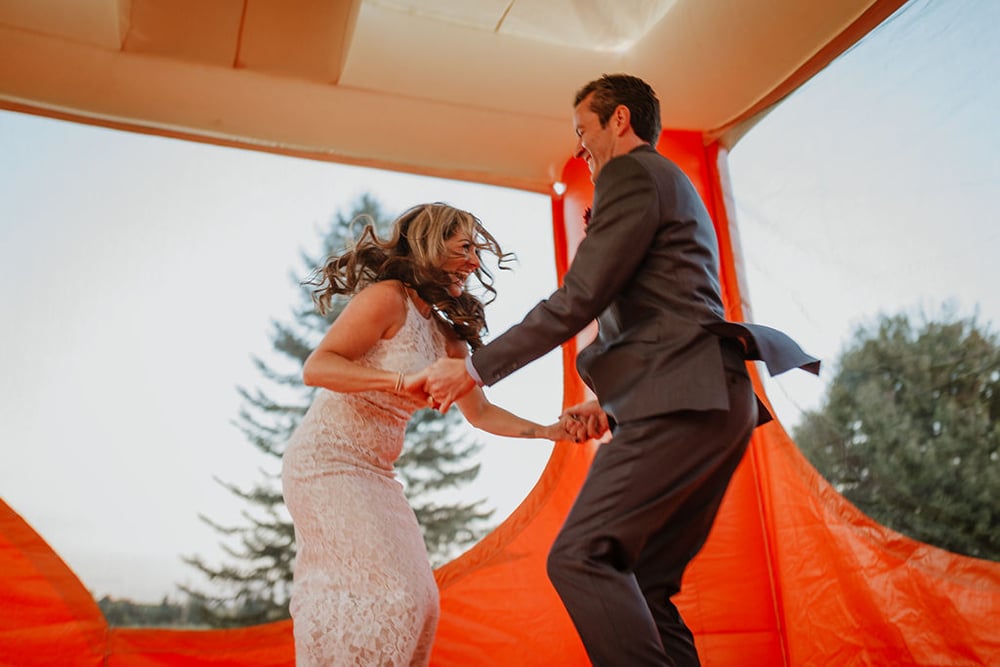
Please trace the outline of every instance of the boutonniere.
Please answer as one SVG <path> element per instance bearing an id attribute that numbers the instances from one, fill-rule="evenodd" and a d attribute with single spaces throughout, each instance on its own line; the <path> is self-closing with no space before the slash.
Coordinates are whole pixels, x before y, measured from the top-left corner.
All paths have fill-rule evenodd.
<path id="1" fill-rule="evenodd" d="M 583 222 L 585 226 L 589 225 L 591 217 L 591 208 L 587 207 L 583 214 Z"/>

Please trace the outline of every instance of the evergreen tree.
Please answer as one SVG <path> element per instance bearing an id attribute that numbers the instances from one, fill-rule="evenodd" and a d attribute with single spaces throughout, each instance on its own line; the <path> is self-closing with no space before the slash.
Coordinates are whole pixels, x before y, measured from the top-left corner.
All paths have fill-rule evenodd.
<path id="1" fill-rule="evenodd" d="M 474 480 L 479 472 L 479 465 L 467 466 L 467 459 L 481 449 L 481 444 L 473 441 L 468 433 L 459 433 L 464 419 L 454 406 L 444 415 L 430 409 L 418 411 L 408 425 L 406 432 L 406 445 L 396 465 L 397 471 L 404 485 L 406 494 L 420 525 L 431 563 L 435 567 L 443 564 L 458 554 L 463 548 L 476 542 L 486 533 L 487 522 L 494 511 L 483 508 L 484 500 L 462 502 L 456 499 L 448 500 L 444 492 L 456 489 Z"/>
<path id="2" fill-rule="evenodd" d="M 201 519 L 238 546 L 222 543 L 230 562 L 215 566 L 196 555 L 184 559 L 227 593 L 213 595 L 187 587 L 181 587 L 204 607 L 204 617 L 215 627 L 243 626 L 287 618 L 295 550 L 293 526 L 282 501 L 279 462 L 272 471 L 262 471 L 262 478 L 248 489 L 217 480 L 248 505 L 243 526 L 222 526 L 201 515 Z M 422 529 L 431 564 L 439 565 L 486 534 L 492 510 L 486 510 L 483 499 L 473 502 L 447 501 L 447 493 L 475 479 L 480 467 L 467 462 L 482 446 L 460 431 L 461 416 L 454 409 L 444 416 L 432 410 L 419 410 L 407 427 L 403 453 L 395 466 Z M 254 364 L 269 386 L 268 390 L 238 388 L 244 403 L 236 422 L 249 441 L 265 454 L 280 462 L 284 446 L 309 406 L 315 389 L 302 385 L 301 370 L 308 355 L 347 303 L 347 297 L 338 297 L 325 317 L 317 312 L 311 300 L 311 286 L 302 285 L 300 302 L 293 310 L 293 322 L 272 321 L 272 345 L 285 367 L 282 371 L 256 357 Z M 321 255 L 301 254 L 307 272 L 322 264 L 323 258 L 342 249 L 370 221 L 384 238 L 393 221 L 370 194 L 360 197 L 348 215 L 337 214 L 322 239 Z"/>
<path id="3" fill-rule="evenodd" d="M 943 320 L 914 325 L 906 315 L 881 316 L 873 327 L 860 327 L 842 356 L 823 403 L 817 411 L 806 413 L 800 426 L 793 430 L 795 440 L 819 471 L 856 506 L 877 521 L 911 537 L 965 555 L 1000 561 L 1000 494 L 1000 366 L 998 337 L 972 319 L 961 319 L 946 315 Z"/>

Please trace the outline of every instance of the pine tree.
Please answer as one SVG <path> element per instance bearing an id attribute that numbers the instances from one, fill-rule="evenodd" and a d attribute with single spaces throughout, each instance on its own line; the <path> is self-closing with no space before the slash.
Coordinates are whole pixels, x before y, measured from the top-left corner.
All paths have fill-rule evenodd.
<path id="1" fill-rule="evenodd" d="M 272 346 L 287 369 L 279 370 L 257 357 L 253 363 L 269 386 L 269 390 L 237 388 L 244 402 L 235 422 L 251 444 L 279 463 L 248 490 L 216 479 L 249 506 L 243 513 L 245 526 L 222 526 L 205 516 L 199 517 L 236 546 L 222 542 L 230 562 L 213 566 L 197 555 L 184 558 L 226 593 L 212 594 L 189 587 L 181 588 L 201 604 L 209 623 L 217 627 L 245 626 L 287 618 L 295 550 L 293 525 L 284 508 L 280 485 L 280 460 L 284 446 L 308 408 L 315 389 L 302 385 L 301 368 L 315 345 L 346 304 L 347 298 L 336 298 L 328 315 L 319 315 L 311 300 L 311 286 L 302 286 L 300 303 L 293 309 L 293 322 L 272 321 Z M 485 500 L 463 502 L 447 499 L 448 493 L 477 478 L 479 466 L 467 461 L 483 447 L 461 431 L 461 416 L 454 409 L 444 416 L 432 410 L 419 410 L 407 427 L 403 453 L 395 466 L 422 530 L 432 565 L 439 565 L 486 534 L 493 511 L 485 508 Z M 321 264 L 324 257 L 342 249 L 367 220 L 373 222 L 384 238 L 392 222 L 372 195 L 362 195 L 347 216 L 337 213 L 322 239 L 320 256 L 301 255 L 306 272 Z"/>
<path id="2" fill-rule="evenodd" d="M 1000 486 L 1000 345 L 996 336 L 973 319 L 959 319 L 952 316 L 914 326 L 906 315 L 882 316 L 874 326 L 858 328 L 848 349 L 843 353 L 823 404 L 817 411 L 807 413 L 793 437 L 819 471 L 850 501 L 877 521 L 911 537 L 965 555 L 1000 561 L 1000 496 L 995 492 Z"/>
<path id="3" fill-rule="evenodd" d="M 406 448 L 395 465 L 420 526 L 432 565 L 436 567 L 443 564 L 458 554 L 461 548 L 475 543 L 485 534 L 487 522 L 494 511 L 484 509 L 484 500 L 465 502 L 453 499 L 449 503 L 443 492 L 456 489 L 474 480 L 479 472 L 479 465 L 467 466 L 467 459 L 481 449 L 481 445 L 459 431 L 463 418 L 454 406 L 444 415 L 430 409 L 420 410 L 406 427 Z"/>

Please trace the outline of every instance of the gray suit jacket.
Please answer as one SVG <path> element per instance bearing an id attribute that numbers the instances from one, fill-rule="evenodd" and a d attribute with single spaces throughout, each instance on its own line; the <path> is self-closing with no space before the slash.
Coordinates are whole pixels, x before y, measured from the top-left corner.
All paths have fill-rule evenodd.
<path id="1" fill-rule="evenodd" d="M 726 354 L 724 340 L 738 341 L 732 348 L 742 350 L 735 362 L 742 366 L 742 358 L 764 359 L 772 375 L 797 366 L 818 373 L 820 361 L 804 353 L 795 342 L 774 328 L 725 321 L 718 280 L 718 243 L 710 217 L 693 184 L 676 165 L 646 145 L 609 161 L 602 169 L 595 184 L 591 221 L 561 288 L 533 308 L 521 322 L 473 354 L 472 362 L 484 383 L 490 385 L 571 338 L 596 318 L 600 324 L 597 339 L 578 354 L 577 368 L 608 414 L 619 423 L 682 410 L 729 409 L 724 367 L 733 365 L 731 352 Z M 771 417 L 764 410 L 761 423 Z"/>

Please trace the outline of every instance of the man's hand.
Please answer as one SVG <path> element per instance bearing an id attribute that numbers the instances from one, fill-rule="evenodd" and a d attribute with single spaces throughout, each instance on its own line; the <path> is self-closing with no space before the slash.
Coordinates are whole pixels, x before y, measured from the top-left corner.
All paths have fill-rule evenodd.
<path id="1" fill-rule="evenodd" d="M 568 432 L 575 436 L 578 442 L 584 439 L 597 439 L 603 436 L 609 429 L 607 416 L 595 399 L 566 408 L 560 416 L 560 420 Z"/>
<path id="2" fill-rule="evenodd" d="M 466 369 L 464 359 L 448 358 L 443 358 L 436 361 L 426 369 L 427 377 L 424 387 L 432 398 L 432 406 L 445 414 L 453 403 L 464 396 L 477 385 Z"/>

